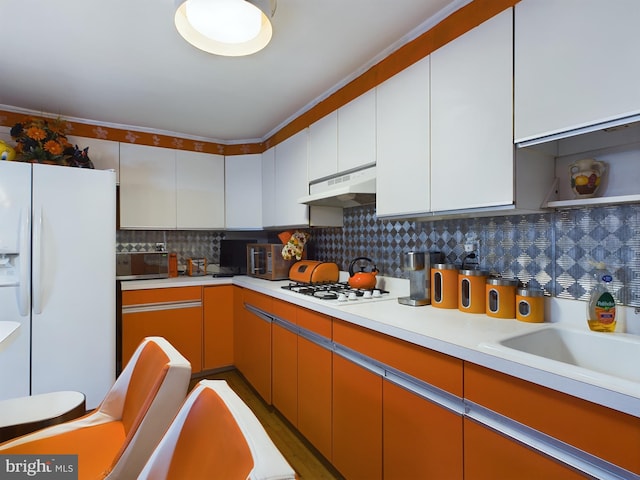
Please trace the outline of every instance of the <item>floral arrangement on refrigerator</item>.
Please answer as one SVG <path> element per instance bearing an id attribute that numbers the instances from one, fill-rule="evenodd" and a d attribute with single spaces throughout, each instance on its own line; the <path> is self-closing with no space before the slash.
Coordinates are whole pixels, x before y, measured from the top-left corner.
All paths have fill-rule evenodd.
<path id="1" fill-rule="evenodd" d="M 11 137 L 16 141 L 15 152 L 15 160 L 23 162 L 52 164 L 84 168 L 94 168 L 93 164 L 88 155 L 88 147 L 81 149 L 71 144 L 66 137 L 66 123 L 60 120 L 29 117 L 23 121 L 15 124 L 10 131 Z"/>

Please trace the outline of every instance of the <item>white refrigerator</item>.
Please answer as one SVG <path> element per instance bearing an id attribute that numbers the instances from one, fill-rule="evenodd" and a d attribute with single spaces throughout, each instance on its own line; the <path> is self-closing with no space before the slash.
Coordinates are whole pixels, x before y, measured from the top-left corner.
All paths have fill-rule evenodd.
<path id="1" fill-rule="evenodd" d="M 64 390 L 75 390 L 85 393 L 87 409 L 96 408 L 115 380 L 115 245 L 116 199 L 115 172 L 47 165 L 0 161 L 0 320 L 17 321 L 20 327 L 9 343 L 0 352 L 0 399 Z"/>

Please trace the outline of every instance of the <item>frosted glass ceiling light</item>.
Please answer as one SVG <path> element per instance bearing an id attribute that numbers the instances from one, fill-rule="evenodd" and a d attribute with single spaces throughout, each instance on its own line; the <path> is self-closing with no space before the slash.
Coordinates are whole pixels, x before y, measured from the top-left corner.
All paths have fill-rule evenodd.
<path id="1" fill-rule="evenodd" d="M 184 39 L 201 50 L 218 55 L 231 56 L 239 56 L 252 54 L 264 48 L 270 41 L 272 34 L 271 18 L 276 9 L 276 0 L 177 0 L 178 8 L 175 15 L 175 24 L 178 31 Z"/>

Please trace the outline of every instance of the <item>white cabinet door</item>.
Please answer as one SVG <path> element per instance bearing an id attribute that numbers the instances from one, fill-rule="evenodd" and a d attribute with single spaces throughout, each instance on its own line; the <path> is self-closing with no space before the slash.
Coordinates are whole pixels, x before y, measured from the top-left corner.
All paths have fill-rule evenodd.
<path id="1" fill-rule="evenodd" d="M 338 122 L 337 111 L 334 111 L 309 126 L 308 178 L 309 182 L 338 173 Z"/>
<path id="2" fill-rule="evenodd" d="M 640 2 L 633 0 L 604 1 L 600 0 L 524 0 L 515 6 L 515 139 L 520 141 L 566 131 L 580 127 L 640 113 L 640 64 L 638 60 L 638 23 L 640 19 Z"/>
<path id="3" fill-rule="evenodd" d="M 226 207 L 225 212 L 226 228 L 234 230 L 262 229 L 262 154 L 248 154 L 246 155 L 225 156 L 225 201 Z"/>
<path id="4" fill-rule="evenodd" d="M 376 162 L 376 91 L 372 89 L 338 109 L 338 172 L 342 172 Z"/>
<path id="5" fill-rule="evenodd" d="M 309 209 L 307 205 L 299 204 L 297 200 L 301 197 L 308 195 L 307 166 L 308 130 L 304 129 L 276 146 L 275 153 L 275 226 L 294 226 L 309 225 Z"/>
<path id="6" fill-rule="evenodd" d="M 224 157 L 221 155 L 190 151 L 176 150 L 176 207 L 177 213 L 176 228 L 180 230 L 199 229 L 223 229 L 225 225 L 225 196 Z"/>
<path id="7" fill-rule="evenodd" d="M 119 185 L 119 150 L 120 146 L 119 142 L 101 139 L 72 136 L 67 137 L 69 142 L 73 145 L 77 145 L 79 149 L 83 149 L 89 146 L 88 155 L 94 165 L 95 169 L 104 170 L 114 169 L 116 173 L 116 181 Z"/>
<path id="8" fill-rule="evenodd" d="M 276 187 L 275 178 L 275 146 L 262 153 L 262 226 L 267 227 L 277 225 L 276 220 L 276 216 L 275 191 Z"/>
<path id="9" fill-rule="evenodd" d="M 433 212 L 514 204 L 514 174 L 512 84 L 513 72 L 512 9 L 508 9 L 431 54 L 431 208 Z"/>
<path id="10" fill-rule="evenodd" d="M 125 229 L 176 229 L 176 157 L 175 150 L 165 148 L 123 143 L 120 146 L 120 228 Z"/>
<path id="11" fill-rule="evenodd" d="M 423 213 L 430 211 L 430 183 L 429 120 L 430 116 L 429 83 L 430 58 L 426 57 L 415 64 L 400 72 L 377 87 L 377 183 L 376 212 L 378 216 Z"/>

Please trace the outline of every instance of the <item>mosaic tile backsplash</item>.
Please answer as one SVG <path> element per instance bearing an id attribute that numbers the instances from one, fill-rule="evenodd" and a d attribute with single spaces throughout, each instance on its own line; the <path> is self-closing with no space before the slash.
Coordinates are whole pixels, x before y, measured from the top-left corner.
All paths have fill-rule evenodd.
<path id="1" fill-rule="evenodd" d="M 593 262 L 604 262 L 614 279 L 613 286 L 618 303 L 640 307 L 640 205 L 620 206 L 576 209 L 533 215 L 441 220 L 424 222 L 377 219 L 374 206 L 356 207 L 344 210 L 344 226 L 340 228 L 317 228 L 311 230 L 313 258 L 320 260 L 336 262 L 343 271 L 347 269 L 351 259 L 361 256 L 371 257 L 383 275 L 402 278 L 408 277 L 402 269 L 402 253 L 409 251 L 440 252 L 446 262 L 461 265 L 466 255 L 464 248 L 465 239 L 474 237 L 479 241 L 478 260 L 480 268 L 507 277 L 516 278 L 527 285 L 543 288 L 546 294 L 561 298 L 586 300 L 592 284 Z M 219 262 L 219 240 L 226 237 L 224 232 L 176 231 L 118 231 L 117 236 L 117 250 L 152 251 L 156 242 L 166 242 L 168 251 L 178 251 L 180 262 L 189 257 L 206 257 L 211 264 Z M 272 233 L 264 232 L 265 241 L 277 241 Z"/>

